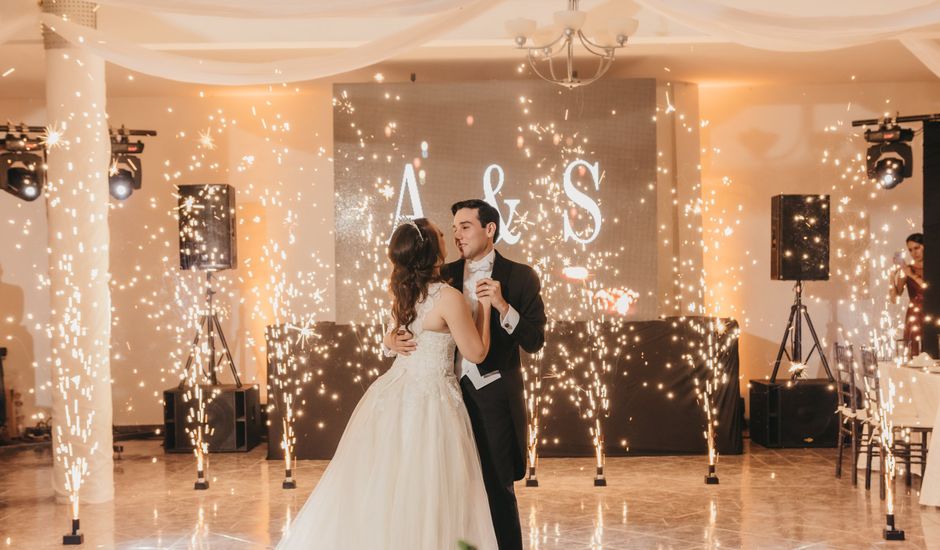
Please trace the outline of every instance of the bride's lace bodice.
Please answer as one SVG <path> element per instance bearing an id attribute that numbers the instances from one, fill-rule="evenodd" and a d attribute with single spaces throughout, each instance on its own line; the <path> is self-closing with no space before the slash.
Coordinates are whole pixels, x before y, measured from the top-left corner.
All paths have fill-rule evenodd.
<path id="1" fill-rule="evenodd" d="M 429 288 L 427 298 L 415 306 L 417 317 L 410 327 L 417 346 L 416 350 L 408 356 L 398 356 L 387 374 L 407 377 L 416 385 L 415 389 L 421 389 L 425 391 L 440 391 L 440 382 L 444 382 L 451 396 L 460 399 L 459 388 L 454 370 L 456 344 L 451 334 L 424 329 L 424 319 L 437 303 L 445 283 L 432 283 Z"/>

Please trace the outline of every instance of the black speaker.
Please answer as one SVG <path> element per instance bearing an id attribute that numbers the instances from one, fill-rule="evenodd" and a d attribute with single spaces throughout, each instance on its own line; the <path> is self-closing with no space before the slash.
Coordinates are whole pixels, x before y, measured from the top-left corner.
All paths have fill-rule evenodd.
<path id="1" fill-rule="evenodd" d="M 213 396 L 206 407 L 208 423 L 211 433 L 208 438 L 209 452 L 247 452 L 259 443 L 262 427 L 262 421 L 259 389 L 255 386 L 244 386 L 240 389 L 234 385 L 206 385 L 201 387 L 206 396 Z M 190 410 L 196 407 L 195 398 L 188 402 L 184 398 L 185 390 L 175 387 L 164 391 L 164 446 L 166 452 L 192 452 L 192 445 L 187 429 L 192 427 Z"/>
<path id="2" fill-rule="evenodd" d="M 940 141 L 940 121 L 928 121 L 924 123 L 923 164 L 923 225 L 925 256 L 924 261 L 924 279 L 928 286 L 924 296 L 924 312 L 927 319 L 940 319 L 940 292 L 936 291 L 940 286 L 940 214 Z M 925 322 L 922 328 L 922 350 L 936 358 L 940 352 L 939 331 L 936 324 Z"/>
<path id="3" fill-rule="evenodd" d="M 778 195 L 772 197 L 771 254 L 771 279 L 778 280 L 808 281 L 813 280 L 829 280 L 829 230 L 830 226 L 829 195 Z"/>
<path id="4" fill-rule="evenodd" d="M 839 420 L 836 412 L 838 397 L 834 383 L 824 379 L 804 379 L 780 384 L 762 380 L 750 380 L 750 436 L 752 441 L 769 448 L 817 447 L 834 447 L 837 441 Z"/>
<path id="5" fill-rule="evenodd" d="M 237 264 L 235 191 L 232 186 L 225 184 L 208 184 L 204 185 L 183 185 L 178 187 L 180 266 L 184 271 L 191 269 L 213 271 L 236 268 Z"/>

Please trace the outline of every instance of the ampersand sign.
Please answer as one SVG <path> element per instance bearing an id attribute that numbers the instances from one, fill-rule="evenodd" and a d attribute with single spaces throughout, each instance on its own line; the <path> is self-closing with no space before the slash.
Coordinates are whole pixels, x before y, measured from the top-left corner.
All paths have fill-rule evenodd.
<path id="1" fill-rule="evenodd" d="M 503 241 L 510 245 L 518 243 L 521 238 L 521 233 L 513 233 L 510 228 L 517 209 L 520 199 L 507 199 L 503 201 L 509 208 L 508 215 L 504 218 L 503 214 L 500 210 L 496 197 L 497 193 L 499 193 L 504 183 L 504 173 L 502 168 L 496 164 L 491 164 L 485 171 L 483 180 L 484 194 L 484 200 L 498 210 L 500 219 L 499 224 L 499 238 L 496 242 Z M 494 189 L 492 173 L 495 172 L 498 179 Z"/>

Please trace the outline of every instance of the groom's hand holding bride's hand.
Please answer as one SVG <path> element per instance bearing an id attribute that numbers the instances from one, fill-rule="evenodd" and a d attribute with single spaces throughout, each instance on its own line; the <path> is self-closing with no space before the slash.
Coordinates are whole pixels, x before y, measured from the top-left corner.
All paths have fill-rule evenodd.
<path id="1" fill-rule="evenodd" d="M 414 352 L 417 346 L 413 336 L 410 332 L 401 329 L 385 335 L 383 342 L 387 348 L 400 355 L 407 356 Z"/>
<path id="2" fill-rule="evenodd" d="M 500 282 L 491 278 L 486 278 L 481 280 L 477 283 L 476 290 L 477 296 L 481 301 L 488 300 L 492 306 L 499 312 L 501 316 L 505 316 L 509 309 L 509 305 L 504 298 L 503 295 Z"/>

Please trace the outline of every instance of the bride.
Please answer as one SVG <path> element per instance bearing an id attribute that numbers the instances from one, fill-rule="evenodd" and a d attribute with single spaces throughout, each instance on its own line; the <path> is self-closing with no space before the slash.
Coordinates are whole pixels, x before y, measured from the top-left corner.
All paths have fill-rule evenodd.
<path id="1" fill-rule="evenodd" d="M 475 321 L 462 294 L 442 281 L 440 273 L 446 254 L 444 235 L 437 226 L 423 218 L 400 225 L 392 234 L 388 254 L 393 266 L 390 284 L 393 296 L 391 326 L 414 334 L 417 347 L 413 354 L 398 356 L 389 370 L 370 386 L 352 414 L 334 456 L 318 484 L 276 548 L 280 550 L 451 550 L 462 540 L 482 550 L 495 550 L 497 546 L 482 476 L 480 460 L 468 416 L 454 371 L 455 345 L 470 361 L 483 361 L 490 345 L 490 301 L 481 297 Z"/>

